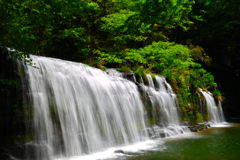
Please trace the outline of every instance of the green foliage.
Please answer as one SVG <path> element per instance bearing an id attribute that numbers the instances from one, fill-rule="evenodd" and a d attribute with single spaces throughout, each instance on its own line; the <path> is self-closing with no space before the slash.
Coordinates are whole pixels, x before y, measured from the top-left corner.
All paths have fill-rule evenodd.
<path id="1" fill-rule="evenodd" d="M 108 31 L 113 32 L 120 27 L 122 27 L 121 32 L 126 32 L 127 28 L 126 29 L 125 23 L 128 18 L 133 15 L 137 13 L 136 12 L 128 10 L 120 10 L 120 12 L 111 14 L 101 18 L 101 19 L 103 22 L 102 26 L 101 27 L 102 30 L 104 31 Z"/>
<path id="2" fill-rule="evenodd" d="M 7 16 L 3 17 L 0 17 L 2 21 L 2 26 L 6 31 L 5 33 L 1 32 L 3 38 L 0 40 L 0 44 L 13 48 L 21 52 L 16 53 L 17 58 L 22 56 L 17 56 L 20 54 L 27 55 L 31 54 L 44 55 L 49 55 L 49 52 L 56 51 L 58 46 L 60 48 L 67 45 L 58 45 L 64 41 L 70 45 L 70 43 L 74 42 L 75 48 L 82 49 L 87 47 L 82 45 L 82 44 L 87 42 L 89 39 L 86 35 L 86 31 L 89 22 L 87 20 L 98 12 L 98 6 L 93 2 L 86 2 L 74 0 L 69 3 L 69 1 L 64 0 L 60 2 L 59 0 L 52 0 L 48 1 L 44 0 L 40 0 L 34 1 L 24 0 L 20 2 L 19 0 L 12 0 L 11 4 L 7 0 L 2 0 L 1 3 L 3 6 L 4 11 Z M 93 15 L 89 15 L 90 12 Z"/>
<path id="3" fill-rule="evenodd" d="M 213 93 L 212 94 L 215 96 L 216 95 L 217 96 L 221 96 L 221 94 L 219 90 L 215 90 L 211 92 Z"/>
<path id="4" fill-rule="evenodd" d="M 196 122 L 203 122 L 203 117 L 198 111 L 196 116 L 197 116 Z"/>
<path id="5" fill-rule="evenodd" d="M 189 55 L 188 50 L 187 48 L 181 45 L 177 45 L 173 43 L 160 41 L 158 42 L 153 42 L 152 44 L 140 49 L 130 49 L 126 50 L 126 55 L 125 59 L 132 63 L 140 63 L 150 68 L 155 72 L 160 73 L 171 71 L 174 71 L 185 70 L 192 64 L 192 60 Z"/>
<path id="6" fill-rule="evenodd" d="M 194 111 L 190 110 L 192 111 L 186 111 L 184 112 L 184 116 L 183 120 L 186 121 L 187 121 L 191 122 L 192 126 L 195 122 L 203 122 L 203 117 L 198 111 Z"/>
<path id="7" fill-rule="evenodd" d="M 125 66 L 120 66 L 122 67 L 115 69 L 118 71 L 125 73 L 130 73 L 131 71 L 131 69 L 129 67 Z"/>
<path id="8" fill-rule="evenodd" d="M 207 55 L 206 54 L 203 48 L 197 45 L 198 46 L 195 46 L 190 43 L 188 46 L 188 47 L 190 50 L 190 54 L 192 58 L 193 58 L 195 62 L 203 62 L 207 65 L 210 65 L 211 61 L 211 58 Z"/>
<path id="9" fill-rule="evenodd" d="M 154 123 L 155 125 L 155 121 L 156 122 L 154 118 L 148 118 L 148 123 L 153 125 Z"/>
<path id="10" fill-rule="evenodd" d="M 145 68 L 142 66 L 134 66 L 132 69 L 135 75 L 138 82 L 141 82 L 141 78 L 143 78 L 144 83 L 147 84 L 147 79 L 146 75 L 148 74 L 152 74 L 150 75 L 154 76 L 149 69 Z"/>
<path id="11" fill-rule="evenodd" d="M 151 24 L 156 23 L 158 27 L 156 28 L 174 28 L 178 26 L 182 27 L 185 31 L 186 30 L 190 27 L 189 26 L 193 24 L 192 21 L 189 20 L 189 16 L 187 16 L 191 11 L 192 10 L 192 6 L 194 3 L 194 1 L 182 0 L 170 0 L 172 1 L 166 0 L 157 1 L 155 0 L 145 0 L 147 1 L 142 1 L 142 4 L 137 5 L 138 11 L 139 9 L 139 14 L 137 14 L 129 18 L 128 23 L 128 24 L 133 26 L 134 27 L 139 28 L 144 24 Z M 140 31 L 141 34 L 141 30 L 137 30 Z"/>
<path id="12" fill-rule="evenodd" d="M 179 86 L 179 90 L 177 94 L 179 101 L 180 106 L 184 107 L 188 107 L 189 99 L 189 95 L 190 97 L 191 93 L 189 89 L 189 86 L 185 83 L 183 83 L 182 86 Z"/>
<path id="13" fill-rule="evenodd" d="M 213 90 L 212 93 L 213 97 L 214 95 L 214 98 L 222 102 L 222 98 L 221 93 L 220 91 L 216 89 L 217 90 Z"/>
<path id="14" fill-rule="evenodd" d="M 102 70 L 102 71 L 106 71 L 107 68 L 104 66 L 105 62 L 101 60 L 95 59 L 94 59 L 92 63 L 89 64 L 89 66 L 97 67 L 98 68 Z"/>
<path id="15" fill-rule="evenodd" d="M 101 66 L 100 68 L 102 71 L 106 71 L 107 68 L 105 66 Z"/>
<path id="16" fill-rule="evenodd" d="M 16 136 L 12 136 L 8 139 L 8 143 L 11 144 L 16 144 L 14 145 L 26 143 L 34 140 L 34 136 L 32 135 L 14 135 Z"/>
<path id="17" fill-rule="evenodd" d="M 202 68 L 200 68 L 201 66 L 200 64 L 196 63 L 193 65 L 193 69 L 191 70 L 190 77 L 190 83 L 191 83 L 193 88 L 204 88 L 208 89 L 208 88 L 212 87 L 216 88 L 217 86 L 217 85 L 214 81 L 214 76 L 212 75 Z"/>
<path id="18" fill-rule="evenodd" d="M 32 105 L 30 105 L 25 102 L 18 102 L 18 103 L 13 105 L 13 107 L 12 105 L 13 111 L 16 115 L 18 113 L 31 114 L 32 110 L 34 106 Z"/>
<path id="19" fill-rule="evenodd" d="M 93 49 L 93 54 L 95 54 L 98 58 L 99 60 L 106 61 L 108 63 L 122 63 L 126 61 L 123 59 L 122 58 L 122 54 L 120 53 L 116 53 L 112 54 L 114 53 L 110 53 L 104 52 L 107 50 L 102 49 L 104 50 L 99 49 L 95 49 L 94 51 Z"/>
<path id="20" fill-rule="evenodd" d="M 16 86 L 20 83 L 18 81 L 14 80 L 7 79 L 1 78 L 0 79 L 0 84 L 4 84 L 12 86 Z"/>
<path id="21" fill-rule="evenodd" d="M 188 112 L 187 113 L 184 109 L 183 112 L 184 110 L 184 116 L 183 121 L 193 122 L 192 121 L 192 111 Z"/>

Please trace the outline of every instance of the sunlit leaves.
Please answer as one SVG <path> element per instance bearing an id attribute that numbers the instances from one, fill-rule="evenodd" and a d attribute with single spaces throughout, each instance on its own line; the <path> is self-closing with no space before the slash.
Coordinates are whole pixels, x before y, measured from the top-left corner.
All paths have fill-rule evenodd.
<path id="1" fill-rule="evenodd" d="M 105 61 L 109 63 L 122 63 L 126 61 L 127 60 L 123 59 L 120 55 L 119 57 L 119 54 L 115 53 L 110 53 L 103 50 L 103 51 L 100 49 L 95 49 L 97 50 L 93 50 L 93 54 L 97 55 L 98 59 L 101 60 Z"/>
<path id="2" fill-rule="evenodd" d="M 201 65 L 197 63 L 196 62 L 193 66 L 193 68 L 191 70 L 190 77 L 190 81 L 193 85 L 194 88 L 205 88 L 207 89 L 211 87 L 215 87 L 216 89 L 217 85 L 214 81 L 214 76 L 210 73 L 205 70 L 206 69 L 201 68 Z"/>
<path id="3" fill-rule="evenodd" d="M 61 33 L 59 37 L 65 38 L 63 37 L 74 37 L 78 38 L 83 35 L 84 35 L 85 31 L 85 29 L 83 28 L 69 28 L 71 29 L 66 29 L 61 32 L 59 33 Z"/>
<path id="4" fill-rule="evenodd" d="M 181 45 L 177 45 L 173 43 L 167 42 L 163 42 L 159 41 L 161 42 L 153 42 L 152 44 L 140 49 L 132 49 L 126 50 L 126 59 L 133 61 L 142 63 L 149 67 L 150 67 L 156 72 L 160 73 L 168 71 L 179 70 L 183 70 L 188 69 L 189 66 L 193 63 L 191 59 L 187 48 Z"/>
<path id="5" fill-rule="evenodd" d="M 159 1 L 155 0 L 146 0 L 142 7 L 140 7 L 139 17 L 141 21 L 142 22 L 150 24 L 155 23 L 157 23 L 160 27 L 164 27 L 167 26 L 171 28 L 173 28 L 177 26 L 180 26 L 186 29 L 193 23 L 189 20 L 189 13 L 191 12 L 192 8 L 192 4 L 194 4 L 194 1 L 182 0 L 170 0 L 172 1 L 166 0 Z"/>
<path id="6" fill-rule="evenodd" d="M 56 47 L 52 45 L 57 41 L 67 39 L 72 41 L 75 40 L 75 43 L 83 42 L 84 43 L 90 39 L 86 36 L 86 32 L 89 26 L 88 21 L 89 17 L 92 17 L 98 13 L 99 9 L 97 3 L 92 2 L 88 3 L 83 1 L 74 0 L 70 1 L 66 0 L 35 0 L 37 1 L 25 0 L 21 1 L 17 0 L 13 0 L 9 8 L 7 1 L 2 2 L 6 7 L 6 11 L 9 11 L 9 16 L 4 25 L 7 26 L 7 32 L 4 33 L 0 31 L 3 38 L 0 40 L 0 44 L 13 48 L 20 51 L 24 54 L 39 54 L 46 55 L 47 50 L 51 49 L 56 49 Z M 84 48 L 79 48 L 80 50 Z"/>
<path id="7" fill-rule="evenodd" d="M 131 16 L 137 13 L 132 11 L 126 10 L 122 10 L 118 13 L 111 14 L 101 18 L 101 19 L 104 23 L 102 25 L 101 29 L 105 30 L 106 31 L 113 31 L 119 27 L 124 26 L 127 19 Z M 122 32 L 126 31 L 127 28 L 123 27 L 124 28 L 120 31 Z"/>

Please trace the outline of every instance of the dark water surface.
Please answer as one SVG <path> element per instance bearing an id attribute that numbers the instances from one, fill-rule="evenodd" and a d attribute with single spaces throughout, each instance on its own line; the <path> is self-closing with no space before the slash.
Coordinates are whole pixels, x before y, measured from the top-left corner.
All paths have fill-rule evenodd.
<path id="1" fill-rule="evenodd" d="M 231 124 L 223 126 L 213 127 L 207 130 L 192 134 L 192 135 L 184 137 L 163 139 L 164 143 L 159 145 L 153 150 L 146 151 L 138 155 L 132 156 L 126 159 L 129 160 L 240 160 L 240 124 Z"/>

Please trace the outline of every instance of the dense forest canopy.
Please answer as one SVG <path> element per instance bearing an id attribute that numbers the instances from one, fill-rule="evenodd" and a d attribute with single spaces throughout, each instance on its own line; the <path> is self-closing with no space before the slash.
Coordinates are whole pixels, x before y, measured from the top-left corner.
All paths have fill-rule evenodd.
<path id="1" fill-rule="evenodd" d="M 217 99 L 222 99 L 219 89 L 223 94 L 226 108 L 232 116 L 237 116 L 236 111 L 240 111 L 239 106 L 240 91 L 239 82 L 240 61 L 239 52 L 240 38 L 239 34 L 240 20 L 240 1 L 234 0 L 0 0 L 0 45 L 15 49 L 11 54 L 32 66 L 31 62 L 26 59 L 30 54 L 53 57 L 84 63 L 103 69 L 106 67 L 114 67 L 121 71 L 126 72 L 131 70 L 140 77 L 149 74 L 155 74 L 164 75 L 172 85 L 180 101 L 180 105 L 185 106 L 187 111 L 188 103 L 196 95 L 194 94 L 199 87 L 203 88 L 212 92 Z"/>

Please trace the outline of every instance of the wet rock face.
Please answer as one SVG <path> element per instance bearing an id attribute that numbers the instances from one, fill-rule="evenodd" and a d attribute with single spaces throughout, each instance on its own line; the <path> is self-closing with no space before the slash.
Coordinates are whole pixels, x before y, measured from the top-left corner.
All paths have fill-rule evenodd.
<path id="1" fill-rule="evenodd" d="M 205 130 L 211 127 L 209 123 L 205 122 L 201 123 L 195 123 L 195 127 L 198 128 L 199 131 L 204 130 Z"/>
<path id="2" fill-rule="evenodd" d="M 120 153 L 124 154 L 125 152 L 122 150 L 117 150 L 113 152 L 116 153 Z"/>
<path id="3" fill-rule="evenodd" d="M 201 122 L 203 123 L 195 123 L 194 126 L 188 126 L 188 128 L 189 128 L 191 132 L 196 132 L 208 129 L 209 127 L 210 129 L 210 124 L 206 122 Z"/>
<path id="4" fill-rule="evenodd" d="M 136 78 L 134 77 L 134 73 L 126 73 L 125 76 L 126 74 L 126 79 L 127 79 L 133 82 L 136 82 Z"/>
<path id="5" fill-rule="evenodd" d="M 194 126 L 189 126 L 191 127 L 187 127 L 192 131 L 190 132 L 198 132 L 200 130 L 198 128 Z"/>
<path id="6" fill-rule="evenodd" d="M 17 65 L 17 61 L 8 57 L 9 53 L 0 46 L 0 125 L 1 129 L 0 134 L 0 159 L 11 160 L 13 155 L 13 157 L 18 157 L 22 159 L 27 159 L 26 155 L 26 151 L 33 147 L 26 146 L 26 142 L 27 142 L 33 139 L 31 133 L 27 134 L 26 123 L 31 123 L 30 117 L 26 117 L 25 111 L 31 112 L 30 111 L 26 103 L 24 103 L 23 96 L 23 87 L 27 88 L 27 84 L 22 84 L 21 79 L 23 74 L 20 69 L 18 69 Z M 31 130 L 31 126 L 29 125 L 28 129 Z"/>
<path id="7" fill-rule="evenodd" d="M 206 122 L 198 123 L 193 124 L 195 125 L 191 125 L 191 123 L 187 121 L 182 121 L 180 125 L 181 126 L 166 126 L 162 123 L 158 123 L 153 125 L 148 124 L 147 129 L 146 129 L 149 136 L 152 139 L 162 138 L 169 137 L 176 135 L 183 134 L 190 131 L 193 132 L 198 132 L 210 128 L 210 124 Z"/>
<path id="8" fill-rule="evenodd" d="M 159 123 L 157 124 L 152 125 L 148 124 L 147 127 L 147 131 L 150 138 L 153 139 L 169 137 L 181 134 L 183 134 L 190 131 L 188 127 L 189 126 L 185 126 L 169 125 L 167 126 L 161 123 Z M 159 124 L 161 125 L 158 125 Z"/>
<path id="9" fill-rule="evenodd" d="M 181 123 L 180 121 L 180 125 L 185 126 L 192 126 L 190 122 L 188 121 L 182 121 Z"/>
<path id="10" fill-rule="evenodd" d="M 8 57 L 8 51 L 4 50 L 0 45 L 0 125 L 1 129 L 0 136 L 0 146 L 10 142 L 9 141 L 13 142 L 12 136 L 25 134 L 24 120 L 24 116 L 22 110 L 22 105 L 21 103 L 23 102 L 22 89 L 20 81 L 21 81 L 20 76 L 17 69 L 16 64 L 14 60 L 10 58 L 6 58 Z"/>

